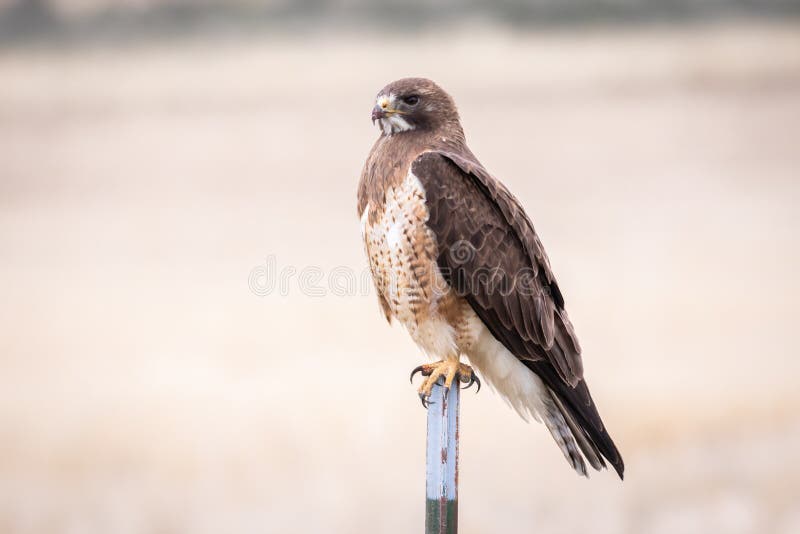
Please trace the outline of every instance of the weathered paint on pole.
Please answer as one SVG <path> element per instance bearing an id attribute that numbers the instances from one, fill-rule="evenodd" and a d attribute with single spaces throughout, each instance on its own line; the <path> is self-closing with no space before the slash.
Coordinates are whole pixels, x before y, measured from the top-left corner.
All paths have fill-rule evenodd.
<path id="1" fill-rule="evenodd" d="M 458 378 L 453 384 L 449 391 L 443 387 L 443 378 L 433 386 L 427 418 L 426 483 L 426 507 L 425 534 L 455 534 L 457 530 L 458 508 L 458 456 L 460 391 Z"/>

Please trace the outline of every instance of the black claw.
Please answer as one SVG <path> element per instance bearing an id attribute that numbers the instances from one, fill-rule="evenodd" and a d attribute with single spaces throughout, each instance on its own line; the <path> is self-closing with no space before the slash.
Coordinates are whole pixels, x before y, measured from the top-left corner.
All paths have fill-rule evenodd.
<path id="1" fill-rule="evenodd" d="M 427 396 L 423 393 L 418 394 L 422 404 L 422 406 L 426 409 L 428 409 L 428 407 L 431 403 L 428 401 Z"/>
<path id="2" fill-rule="evenodd" d="M 467 380 L 467 384 L 461 389 L 469 389 L 474 383 L 477 387 L 476 392 L 476 394 L 480 391 L 481 387 L 481 383 L 479 379 L 475 373 L 473 372 L 470 376 L 468 382 Z"/>
<path id="3" fill-rule="evenodd" d="M 425 369 L 425 365 L 420 365 L 412 370 L 410 377 L 410 381 L 413 383 L 413 379 L 416 374 L 421 373 L 423 377 L 424 376 L 430 376 L 431 372 L 431 371 Z"/>
<path id="4" fill-rule="evenodd" d="M 411 373 L 410 376 L 410 382 L 413 383 L 413 379 L 416 374 L 423 371 L 423 366 L 419 366 L 415 368 L 414 368 Z"/>

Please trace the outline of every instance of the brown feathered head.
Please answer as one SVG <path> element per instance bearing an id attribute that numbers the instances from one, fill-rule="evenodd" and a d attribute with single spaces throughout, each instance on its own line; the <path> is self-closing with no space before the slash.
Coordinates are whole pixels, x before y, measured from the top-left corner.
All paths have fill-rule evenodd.
<path id="1" fill-rule="evenodd" d="M 403 78 L 387 85 L 378 93 L 371 117 L 373 122 L 377 122 L 384 136 L 405 132 L 438 131 L 456 130 L 452 133 L 461 132 L 458 113 L 455 103 L 448 93 L 431 80 L 423 78 Z"/>

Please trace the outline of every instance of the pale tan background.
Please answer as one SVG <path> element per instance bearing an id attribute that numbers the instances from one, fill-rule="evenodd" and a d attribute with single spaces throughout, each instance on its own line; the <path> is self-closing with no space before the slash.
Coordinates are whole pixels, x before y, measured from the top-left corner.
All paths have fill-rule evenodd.
<path id="1" fill-rule="evenodd" d="M 524 30 L 477 23 L 411 34 L 343 33 L 213 40 L 195 39 L 63 47 L 56 44 L 12 46 L 0 51 L 0 530 L 7 534 L 249 533 L 402 533 L 422 530 L 425 416 L 406 375 L 422 359 L 403 331 L 385 325 L 371 291 L 337 297 L 326 284 L 332 268 L 343 267 L 360 277 L 365 267 L 355 209 L 355 188 L 363 161 L 377 133 L 368 120 L 373 96 L 388 80 L 407 75 L 432 76 L 456 97 L 472 149 L 523 200 L 546 246 L 584 347 L 586 374 L 604 418 L 627 461 L 624 484 L 607 471 L 582 480 L 571 472 L 543 426 L 525 424 L 488 389 L 465 397 L 462 422 L 461 521 L 462 533 L 800 533 L 800 432 L 797 337 L 800 134 L 800 25 L 740 22 L 697 26 Z M 313 296 L 295 274 L 285 294 L 255 295 L 248 278 L 273 260 L 277 269 L 319 267 L 324 296 Z"/>

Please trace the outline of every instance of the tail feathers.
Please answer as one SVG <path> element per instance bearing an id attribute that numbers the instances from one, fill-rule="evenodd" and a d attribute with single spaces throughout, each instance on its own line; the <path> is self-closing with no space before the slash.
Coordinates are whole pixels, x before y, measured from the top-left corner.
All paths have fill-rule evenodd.
<path id="1" fill-rule="evenodd" d="M 595 445 L 591 441 L 584 430 L 579 426 L 570 412 L 565 407 L 556 394 L 550 392 L 554 402 L 558 408 L 583 454 L 594 469 L 598 471 L 607 467 L 601 453 Z"/>
<path id="2" fill-rule="evenodd" d="M 546 410 L 544 418 L 546 425 L 569 462 L 578 473 L 584 476 L 588 476 L 583 462 L 584 457 L 595 470 L 601 470 L 606 468 L 606 462 L 604 458 L 608 459 L 621 479 L 623 478 L 624 466 L 622 459 L 611 438 L 603 428 L 598 429 L 588 423 L 577 410 L 554 391 L 548 388 L 548 398 L 543 400 Z M 578 454 L 579 462 L 574 460 L 574 450 L 577 446 L 582 454 Z"/>
<path id="3" fill-rule="evenodd" d="M 542 409 L 541 418 L 570 465 L 582 476 L 589 477 L 581 450 L 586 454 L 584 447 L 579 438 L 577 443 L 572 425 L 568 424 L 569 418 L 557 403 L 554 396 L 547 389 L 547 394 L 542 396 Z M 596 466 L 597 456 L 590 450 L 591 457 L 587 454 L 587 458 L 594 469 L 600 469 Z"/>
<path id="4" fill-rule="evenodd" d="M 580 380 L 575 387 L 570 386 L 560 379 L 552 366 L 542 361 L 527 361 L 522 362 L 545 384 L 553 405 L 557 407 L 570 430 L 570 433 L 591 465 L 600 470 L 606 462 L 610 463 L 622 480 L 624 473 L 624 462 L 615 444 L 605 428 L 584 380 Z"/>
<path id="5" fill-rule="evenodd" d="M 612 463 L 619 476 L 623 478 L 624 466 L 618 452 L 608 437 L 613 451 L 602 451 L 595 442 L 591 434 L 578 422 L 576 413 L 565 404 L 556 393 L 548 388 L 546 396 L 542 395 L 541 403 L 542 407 L 542 420 L 554 439 L 570 465 L 582 476 L 588 477 L 585 460 L 596 470 L 599 471 L 607 467 L 604 456 L 613 459 Z"/>

